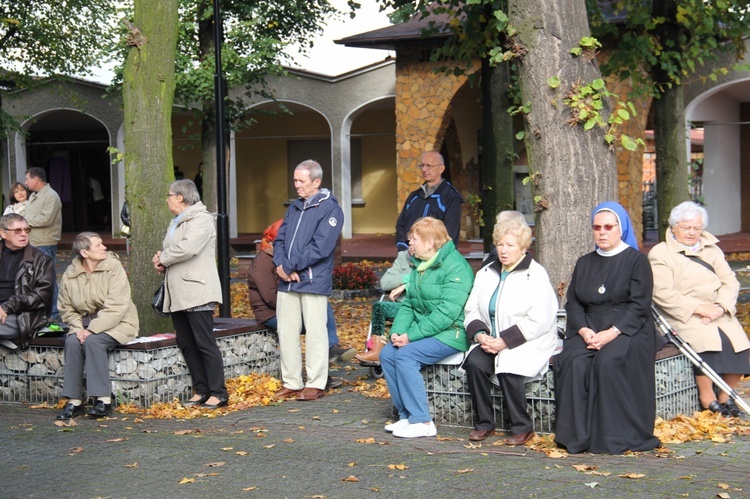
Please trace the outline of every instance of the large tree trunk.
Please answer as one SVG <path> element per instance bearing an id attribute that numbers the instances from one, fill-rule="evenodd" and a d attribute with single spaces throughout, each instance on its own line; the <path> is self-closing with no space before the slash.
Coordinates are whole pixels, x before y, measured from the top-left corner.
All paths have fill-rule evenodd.
<path id="1" fill-rule="evenodd" d="M 482 89 L 483 115 L 481 169 L 480 183 L 484 225 L 483 239 L 485 251 L 489 251 L 493 244 L 492 235 L 497 213 L 503 210 L 514 209 L 513 182 L 513 120 L 507 110 L 510 106 L 507 90 L 510 84 L 509 65 L 505 63 L 495 67 L 490 66 L 485 58 L 482 62 Z"/>
<path id="2" fill-rule="evenodd" d="M 210 212 L 217 212 L 216 159 L 215 99 L 211 98 L 204 100 L 201 104 L 202 108 L 201 119 L 201 143 L 204 166 L 203 185 L 203 202 Z M 198 33 L 200 57 L 202 61 L 208 60 L 213 61 L 215 56 L 214 21 L 213 16 L 213 7 L 211 3 L 206 1 L 200 1 L 198 5 Z"/>
<path id="3" fill-rule="evenodd" d="M 123 79 L 126 197 L 130 207 L 132 248 L 129 265 L 131 291 L 140 317 L 141 335 L 150 335 L 172 330 L 170 322 L 157 316 L 151 309 L 151 299 L 162 278 L 156 273 L 151 262 L 153 254 L 161 248 L 161 242 L 171 217 L 165 202 L 169 182 L 174 181 L 172 150 L 171 118 L 175 84 L 174 69 L 178 27 L 177 0 L 134 0 L 134 25 L 131 29 L 132 45 L 128 54 Z"/>
<path id="4" fill-rule="evenodd" d="M 603 200 L 616 200 L 616 172 L 614 156 L 604 139 L 604 129 L 597 126 L 586 132 L 581 125 L 570 126 L 571 111 L 562 101 L 575 84 L 588 84 L 602 76 L 593 57 L 573 57 L 569 49 L 579 46 L 579 41 L 590 34 L 584 0 L 509 0 L 510 25 L 520 32 L 513 38 L 519 58 L 520 83 L 523 102 L 531 102 L 530 113 L 526 115 L 526 148 L 534 187 L 536 212 L 536 257 L 547 270 L 552 283 L 562 299 L 577 258 L 593 249 L 590 215 L 594 206 Z M 561 82 L 556 89 L 550 87 L 547 80 L 555 75 Z M 601 111 L 606 121 L 609 112 L 605 98 L 605 108 Z"/>
<path id="5" fill-rule="evenodd" d="M 659 240 L 663 242 L 670 212 L 677 204 L 690 199 L 688 187 L 689 183 L 688 175 L 683 87 L 679 85 L 674 85 L 670 88 L 665 90 L 658 99 L 654 99 L 652 103 L 654 110 L 654 129 L 656 157 L 657 202 L 659 234 Z"/>
<path id="6" fill-rule="evenodd" d="M 656 169 L 658 224 L 660 241 L 664 240 L 670 212 L 677 204 L 689 199 L 688 184 L 688 171 L 685 129 L 684 97 L 683 86 L 671 83 L 667 73 L 657 66 L 653 71 L 652 77 L 660 89 L 659 98 L 653 100 L 654 118 L 654 130 L 656 157 L 655 165 Z M 677 14 L 677 5 L 675 0 L 662 0 L 653 4 L 653 16 L 665 17 L 666 21 L 658 26 L 658 37 L 662 40 L 677 40 L 681 33 L 675 22 Z"/>

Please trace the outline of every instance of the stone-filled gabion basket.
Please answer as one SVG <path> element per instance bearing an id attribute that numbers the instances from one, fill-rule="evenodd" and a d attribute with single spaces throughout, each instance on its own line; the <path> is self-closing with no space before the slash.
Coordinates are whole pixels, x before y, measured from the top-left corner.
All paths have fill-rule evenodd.
<path id="1" fill-rule="evenodd" d="M 156 402 L 166 402 L 176 399 L 185 400 L 192 395 L 191 381 L 188 369 L 178 348 L 173 341 L 155 341 L 153 347 L 146 343 L 116 349 L 109 355 L 109 367 L 113 393 L 119 403 L 133 403 L 142 407 L 147 407 Z M 61 338 L 56 345 L 32 345 L 24 351 L 13 351 L 0 347 L 0 402 L 56 403 L 61 397 L 64 371 L 63 358 L 63 342 Z M 242 332 L 232 332 L 235 323 L 228 322 L 216 324 L 217 343 L 224 359 L 225 377 L 230 378 L 252 373 L 266 374 L 277 377 L 280 372 L 280 360 L 276 333 L 255 325 L 254 320 L 249 328 L 245 325 Z"/>
<path id="2" fill-rule="evenodd" d="M 700 406 L 691 362 L 674 347 L 669 346 L 660 353 L 655 363 L 656 415 L 664 419 L 670 419 L 680 414 L 692 415 Z M 458 365 L 437 364 L 424 368 L 422 372 L 425 382 L 430 410 L 436 423 L 450 426 L 473 427 L 473 417 L 471 400 L 466 380 Z M 535 431 L 541 433 L 549 433 L 554 431 L 554 377 L 551 364 L 549 369 L 541 378 L 528 381 L 526 385 L 527 409 L 532 419 Z M 492 398 L 498 430 L 507 430 L 510 426 L 501 390 L 497 387 L 493 387 Z"/>

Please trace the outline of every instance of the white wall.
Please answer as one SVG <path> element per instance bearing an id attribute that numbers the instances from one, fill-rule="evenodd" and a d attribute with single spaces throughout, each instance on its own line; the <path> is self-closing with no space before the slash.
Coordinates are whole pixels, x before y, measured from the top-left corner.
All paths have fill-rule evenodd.
<path id="1" fill-rule="evenodd" d="M 686 109 L 686 116 L 689 121 L 705 123 L 703 193 L 709 214 L 709 222 L 708 231 L 716 235 L 739 232 L 741 228 L 740 210 L 741 202 L 740 169 L 740 132 L 738 123 L 740 115 L 739 102 L 726 93 L 720 91 L 707 96 L 705 94 L 695 99 Z"/>

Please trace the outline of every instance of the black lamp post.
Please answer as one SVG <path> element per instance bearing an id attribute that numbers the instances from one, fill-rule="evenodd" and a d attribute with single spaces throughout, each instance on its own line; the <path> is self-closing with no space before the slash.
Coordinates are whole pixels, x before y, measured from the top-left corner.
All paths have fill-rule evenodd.
<path id="1" fill-rule="evenodd" d="M 220 317 L 231 317 L 231 304 L 229 258 L 229 237 L 227 207 L 225 138 L 224 107 L 224 84 L 221 53 L 223 37 L 223 25 L 220 6 L 220 0 L 214 0 L 214 27 L 215 49 L 215 75 L 214 79 L 215 93 L 216 146 L 217 168 L 216 176 L 217 188 L 217 234 L 218 268 L 221 284 L 223 302 L 220 308 Z"/>

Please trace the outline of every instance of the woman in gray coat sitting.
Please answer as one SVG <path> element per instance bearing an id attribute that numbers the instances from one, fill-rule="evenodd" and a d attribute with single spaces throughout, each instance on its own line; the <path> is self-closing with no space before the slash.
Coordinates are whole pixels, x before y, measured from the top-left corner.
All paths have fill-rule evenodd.
<path id="1" fill-rule="evenodd" d="M 223 301 L 215 256 L 216 231 L 214 219 L 200 199 L 196 186 L 191 180 L 183 179 L 170 183 L 167 199 L 167 205 L 174 216 L 163 241 L 163 249 L 155 254 L 152 260 L 157 272 L 165 274 L 164 312 L 170 312 L 176 333 L 176 340 L 191 374 L 194 396 L 182 405 L 189 406 L 200 406 L 207 409 L 215 409 L 228 405 L 228 395 L 224 379 L 223 360 L 213 335 L 213 310 Z"/>

